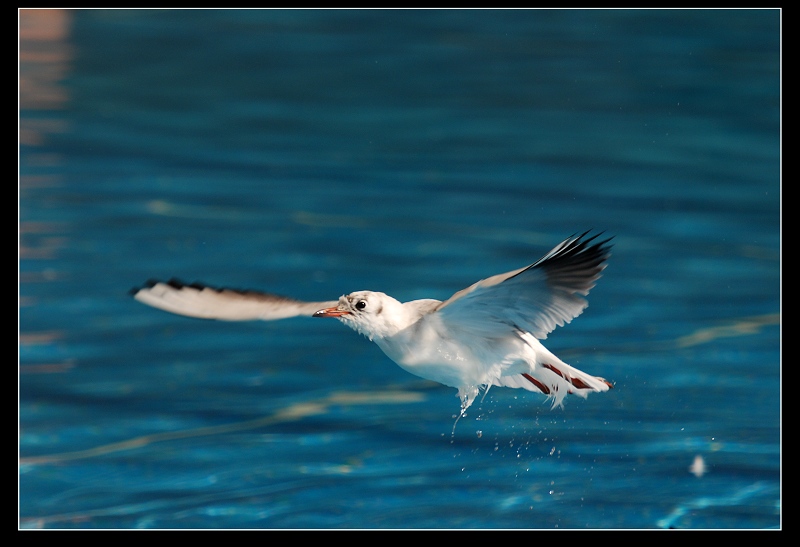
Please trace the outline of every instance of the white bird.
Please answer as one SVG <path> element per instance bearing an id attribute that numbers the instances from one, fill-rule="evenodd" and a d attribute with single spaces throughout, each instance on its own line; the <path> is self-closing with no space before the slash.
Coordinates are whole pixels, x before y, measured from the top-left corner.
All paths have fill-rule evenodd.
<path id="1" fill-rule="evenodd" d="M 262 292 L 215 288 L 196 283 L 186 285 L 174 279 L 166 283 L 151 281 L 143 288 L 132 291 L 135 299 L 150 306 L 185 316 L 232 321 L 253 320 L 274 320 L 298 316 L 333 317 L 375 342 L 389 358 L 411 374 L 458 389 L 462 417 L 482 389 L 487 391 L 492 385 L 519 388 L 548 395 L 553 407 L 560 406 L 568 392 L 586 397 L 589 392 L 603 392 L 614 386 L 604 379 L 587 374 L 565 363 L 544 347 L 541 343 L 554 328 L 568 323 L 587 307 L 586 296 L 606 266 L 611 238 L 592 243 L 600 234 L 589 237 L 585 233 L 566 239 L 534 263 L 516 270 L 486 278 L 456 293 L 447 300 L 423 299 L 403 303 L 381 292 L 359 291 L 341 296 L 338 301 L 306 302 Z"/>

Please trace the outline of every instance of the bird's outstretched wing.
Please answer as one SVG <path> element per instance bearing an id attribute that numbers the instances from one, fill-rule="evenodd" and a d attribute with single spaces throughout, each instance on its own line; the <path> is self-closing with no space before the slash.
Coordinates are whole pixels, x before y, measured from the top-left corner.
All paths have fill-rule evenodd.
<path id="1" fill-rule="evenodd" d="M 509 326 L 529 332 L 538 339 L 545 339 L 554 328 L 569 322 L 586 308 L 589 303 L 581 296 L 586 296 L 606 266 L 605 262 L 610 254 L 610 238 L 592 243 L 601 233 L 587 238 L 588 231 L 580 235 L 567 238 L 536 262 L 526 267 L 482 280 L 458 292 L 435 308 L 443 321 L 451 327 L 485 337 L 500 336 L 508 332 Z"/>
<path id="2" fill-rule="evenodd" d="M 242 291 L 231 289 L 210 287 L 197 283 L 187 285 L 175 279 L 165 282 L 149 281 L 145 287 L 131 291 L 135 299 L 143 303 L 162 310 L 181 315 L 200 318 L 233 321 L 260 320 L 274 320 L 298 316 L 311 316 L 315 311 L 336 305 L 338 301 L 314 302 L 306 302 L 272 294 L 254 291 Z"/>

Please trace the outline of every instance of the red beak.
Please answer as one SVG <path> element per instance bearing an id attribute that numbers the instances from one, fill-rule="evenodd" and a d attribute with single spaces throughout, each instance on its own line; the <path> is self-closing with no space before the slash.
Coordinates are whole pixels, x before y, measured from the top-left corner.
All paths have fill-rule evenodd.
<path id="1" fill-rule="evenodd" d="M 339 317 L 339 316 L 351 314 L 351 311 L 341 310 L 335 307 L 330 308 L 322 309 L 314 313 L 312 317 L 323 317 L 321 318 L 330 317 Z"/>

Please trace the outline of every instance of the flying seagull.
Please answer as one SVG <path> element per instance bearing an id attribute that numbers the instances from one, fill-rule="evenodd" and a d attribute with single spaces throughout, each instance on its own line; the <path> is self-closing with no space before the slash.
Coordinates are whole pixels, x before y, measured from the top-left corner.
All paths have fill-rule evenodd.
<path id="1" fill-rule="evenodd" d="M 356 291 L 331 301 L 307 302 L 263 292 L 216 288 L 196 283 L 188 285 L 174 279 L 167 282 L 149 281 L 146 286 L 132 291 L 135 299 L 150 306 L 183 316 L 230 321 L 274 320 L 300 316 L 337 319 L 377 344 L 389 358 L 411 374 L 458 389 L 462 417 L 482 389 L 488 390 L 491 386 L 521 388 L 546 395 L 554 406 L 561 406 L 566 395 L 572 393 L 585 397 L 591 392 L 603 392 L 614 386 L 609 381 L 583 372 L 565 363 L 540 343 L 554 328 L 568 323 L 587 307 L 586 296 L 604 270 L 611 246 L 608 239 L 596 241 L 600 234 L 588 236 L 588 232 L 567 238 L 534 263 L 516 270 L 489 277 L 455 293 L 447 300 L 424 299 L 401 302 L 382 292 Z"/>

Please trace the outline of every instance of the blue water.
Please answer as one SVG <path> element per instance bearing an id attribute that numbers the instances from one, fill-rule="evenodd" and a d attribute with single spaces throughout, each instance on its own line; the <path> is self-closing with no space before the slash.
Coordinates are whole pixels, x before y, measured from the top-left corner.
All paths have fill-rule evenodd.
<path id="1" fill-rule="evenodd" d="M 781 328 L 780 11 L 774 10 L 75 10 L 20 11 L 19 348 L 19 528 L 559 528 L 781 528 Z M 616 389 L 553 409 L 537 394 L 496 387 L 451 430 L 460 405 L 454 390 L 413 377 L 389 361 L 378 348 L 337 322 L 303 318 L 270 323 L 222 323 L 174 316 L 140 305 L 127 292 L 150 278 L 174 278 L 324 300 L 358 289 L 383 290 L 402 300 L 447 297 L 476 280 L 528 264 L 569 235 L 591 228 L 615 235 L 613 255 L 582 316 L 551 334 L 546 344 L 565 361 L 614 382 Z M 689 472 L 697 455 L 705 462 L 704 473 Z"/>

